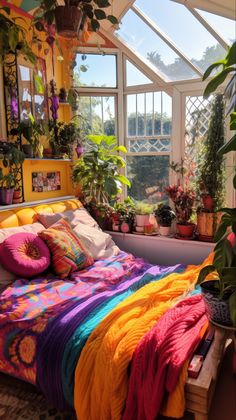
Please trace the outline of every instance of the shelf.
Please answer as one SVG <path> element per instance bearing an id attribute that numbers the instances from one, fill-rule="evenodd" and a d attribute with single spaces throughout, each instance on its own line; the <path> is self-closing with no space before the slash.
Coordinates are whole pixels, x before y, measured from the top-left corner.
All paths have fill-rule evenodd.
<path id="1" fill-rule="evenodd" d="M 32 161 L 36 161 L 38 160 L 43 161 L 41 160 L 46 161 L 62 162 L 72 162 L 72 159 L 65 159 L 57 158 L 59 159 L 55 158 L 25 158 L 24 160 Z"/>
<path id="2" fill-rule="evenodd" d="M 52 198 L 46 199 L 28 202 L 24 202 L 16 204 L 6 205 L 0 205 L 0 212 L 11 209 L 29 207 L 34 206 L 42 204 L 57 202 L 69 200 L 73 199 L 77 199 L 77 197 L 73 196 L 60 196 L 62 197 Z"/>
<path id="3" fill-rule="evenodd" d="M 71 106 L 69 102 L 60 102 L 59 100 L 59 107 L 60 105 L 67 106 Z"/>

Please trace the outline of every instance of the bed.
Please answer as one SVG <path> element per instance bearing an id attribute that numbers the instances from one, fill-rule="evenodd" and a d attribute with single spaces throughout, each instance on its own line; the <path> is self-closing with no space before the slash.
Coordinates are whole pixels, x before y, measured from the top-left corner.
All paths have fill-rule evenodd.
<path id="1" fill-rule="evenodd" d="M 22 278 L 10 279 L 0 293 L 0 371 L 37 386 L 51 405 L 61 410 L 75 409 L 77 417 L 81 420 L 122 419 L 155 419 L 159 413 L 169 416 L 181 417 L 185 409 L 185 391 L 188 363 L 208 325 L 205 309 L 199 291 L 194 287 L 201 266 L 184 266 L 180 264 L 168 267 L 154 266 L 143 260 L 113 247 L 116 251 L 109 255 L 104 254 L 89 267 L 74 272 L 69 278 L 61 279 L 50 272 L 30 280 Z M 43 212 L 60 215 L 69 210 L 73 212 L 82 206 L 76 199 L 70 201 L 0 213 L 1 232 L 10 228 L 18 229 L 39 225 L 37 215 Z"/>

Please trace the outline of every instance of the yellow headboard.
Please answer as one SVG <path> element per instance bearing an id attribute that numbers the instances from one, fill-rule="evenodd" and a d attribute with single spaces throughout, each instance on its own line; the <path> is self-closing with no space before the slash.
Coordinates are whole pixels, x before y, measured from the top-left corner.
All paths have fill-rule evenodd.
<path id="1" fill-rule="evenodd" d="M 0 228 L 5 228 L 21 226 L 27 224 L 31 224 L 37 221 L 37 214 L 41 212 L 50 213 L 57 213 L 62 212 L 68 210 L 73 210 L 82 207 L 82 205 L 80 201 L 76 199 L 72 199 L 68 200 L 49 203 L 41 204 L 31 207 L 18 207 L 14 209 L 3 211 L 0 212 Z"/>

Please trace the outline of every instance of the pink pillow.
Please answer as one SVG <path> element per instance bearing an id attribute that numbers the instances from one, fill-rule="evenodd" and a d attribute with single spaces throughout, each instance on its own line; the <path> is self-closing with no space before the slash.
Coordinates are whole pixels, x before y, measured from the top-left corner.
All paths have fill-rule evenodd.
<path id="1" fill-rule="evenodd" d="M 30 233 L 18 233 L 12 235 L 5 240 L 0 246 L 0 262 L 6 270 L 10 271 L 17 275 L 24 277 L 31 277 L 39 274 L 46 270 L 50 264 L 50 253 L 48 248 L 41 238 L 34 234 Z"/>

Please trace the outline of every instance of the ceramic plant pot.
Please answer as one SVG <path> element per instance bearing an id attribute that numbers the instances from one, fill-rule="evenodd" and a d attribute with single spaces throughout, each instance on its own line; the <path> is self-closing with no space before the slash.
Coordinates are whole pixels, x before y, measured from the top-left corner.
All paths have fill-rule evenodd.
<path id="1" fill-rule="evenodd" d="M 136 225 L 140 227 L 144 227 L 145 225 L 149 224 L 149 220 L 150 216 L 149 214 L 143 215 L 138 215 L 138 214 L 134 217 L 136 217 Z"/>
<path id="2" fill-rule="evenodd" d="M 14 190 L 13 196 L 13 200 L 12 202 L 13 204 L 17 204 L 22 202 L 22 194 L 21 190 Z"/>
<path id="3" fill-rule="evenodd" d="M 11 205 L 13 200 L 14 188 L 8 189 L 4 188 L 0 188 L 0 204 L 3 205 Z"/>
<path id="4" fill-rule="evenodd" d="M 217 287 L 218 280 L 210 280 L 204 282 L 200 285 L 201 289 L 202 296 L 206 307 L 207 314 L 210 320 L 219 324 L 226 326 L 232 326 L 232 321 L 230 315 L 229 301 L 230 293 L 226 294 L 222 299 L 219 295 L 219 290 Z"/>
<path id="5" fill-rule="evenodd" d="M 171 232 L 171 226 L 159 226 L 159 232 L 161 236 L 169 236 Z"/>

